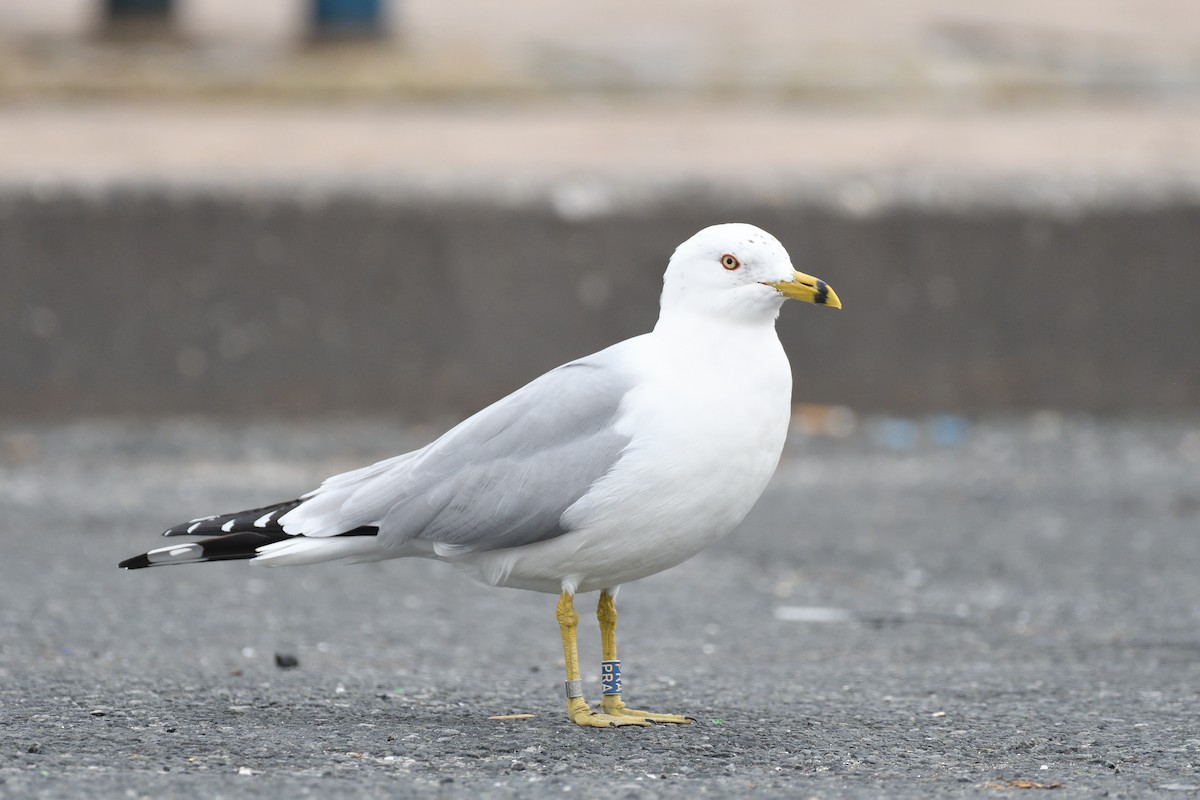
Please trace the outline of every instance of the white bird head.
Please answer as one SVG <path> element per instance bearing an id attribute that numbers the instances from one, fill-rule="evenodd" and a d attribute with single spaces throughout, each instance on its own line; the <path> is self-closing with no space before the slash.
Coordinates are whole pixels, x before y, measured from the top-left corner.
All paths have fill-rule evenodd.
<path id="1" fill-rule="evenodd" d="M 790 298 L 841 309 L 841 303 L 835 292 L 823 281 L 795 270 L 785 249 L 775 237 L 755 226 L 742 223 L 727 223 L 704 228 L 676 248 L 665 273 L 661 305 L 664 313 L 687 312 L 719 315 L 728 319 L 774 320 L 783 301 Z"/>

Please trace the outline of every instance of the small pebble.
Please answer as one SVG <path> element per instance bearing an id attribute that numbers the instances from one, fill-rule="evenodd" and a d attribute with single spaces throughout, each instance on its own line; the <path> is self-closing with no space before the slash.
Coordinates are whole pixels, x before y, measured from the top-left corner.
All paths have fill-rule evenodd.
<path id="1" fill-rule="evenodd" d="M 274 657 L 276 666 L 282 669 L 288 669 L 298 667 L 299 663 L 298 659 L 294 654 L 282 653 L 277 652 Z"/>

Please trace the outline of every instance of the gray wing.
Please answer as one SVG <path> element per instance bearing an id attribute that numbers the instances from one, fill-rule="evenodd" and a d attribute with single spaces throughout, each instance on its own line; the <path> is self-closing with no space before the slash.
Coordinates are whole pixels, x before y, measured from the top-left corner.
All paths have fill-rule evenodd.
<path id="1" fill-rule="evenodd" d="M 455 550 L 482 551 L 533 543 L 562 535 L 561 515 L 615 464 L 629 440 L 612 428 L 622 400 L 633 384 L 629 376 L 600 354 L 553 370 L 453 428 L 426 448 L 330 479 L 280 520 L 287 532 L 326 537 L 365 525 L 378 525 L 380 543 L 391 548 L 417 537 Z"/>

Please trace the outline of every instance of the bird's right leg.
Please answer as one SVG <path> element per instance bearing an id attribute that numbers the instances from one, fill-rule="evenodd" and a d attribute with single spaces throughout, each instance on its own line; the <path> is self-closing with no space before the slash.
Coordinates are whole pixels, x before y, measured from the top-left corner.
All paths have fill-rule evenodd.
<path id="1" fill-rule="evenodd" d="M 650 722 L 633 717 L 616 716 L 592 711 L 583 697 L 576 636 L 578 621 L 578 615 L 574 608 L 572 595 L 564 590 L 560 596 L 556 610 L 562 638 L 566 671 L 566 709 L 568 717 L 577 725 L 588 727 L 610 727 L 628 725 L 649 726 Z"/>

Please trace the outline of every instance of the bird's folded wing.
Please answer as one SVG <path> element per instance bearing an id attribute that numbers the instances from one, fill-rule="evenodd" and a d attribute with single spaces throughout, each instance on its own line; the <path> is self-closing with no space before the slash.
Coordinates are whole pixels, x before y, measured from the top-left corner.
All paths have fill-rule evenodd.
<path id="1" fill-rule="evenodd" d="M 379 526 L 379 544 L 391 548 L 417 538 L 436 543 L 441 550 L 480 551 L 530 544 L 563 534 L 562 513 L 614 466 L 630 439 L 613 429 L 622 400 L 634 383 L 629 375 L 603 353 L 555 369 L 465 421 L 423 449 L 328 479 L 279 521 L 287 532 L 315 536 L 330 536 L 365 525 Z"/>

